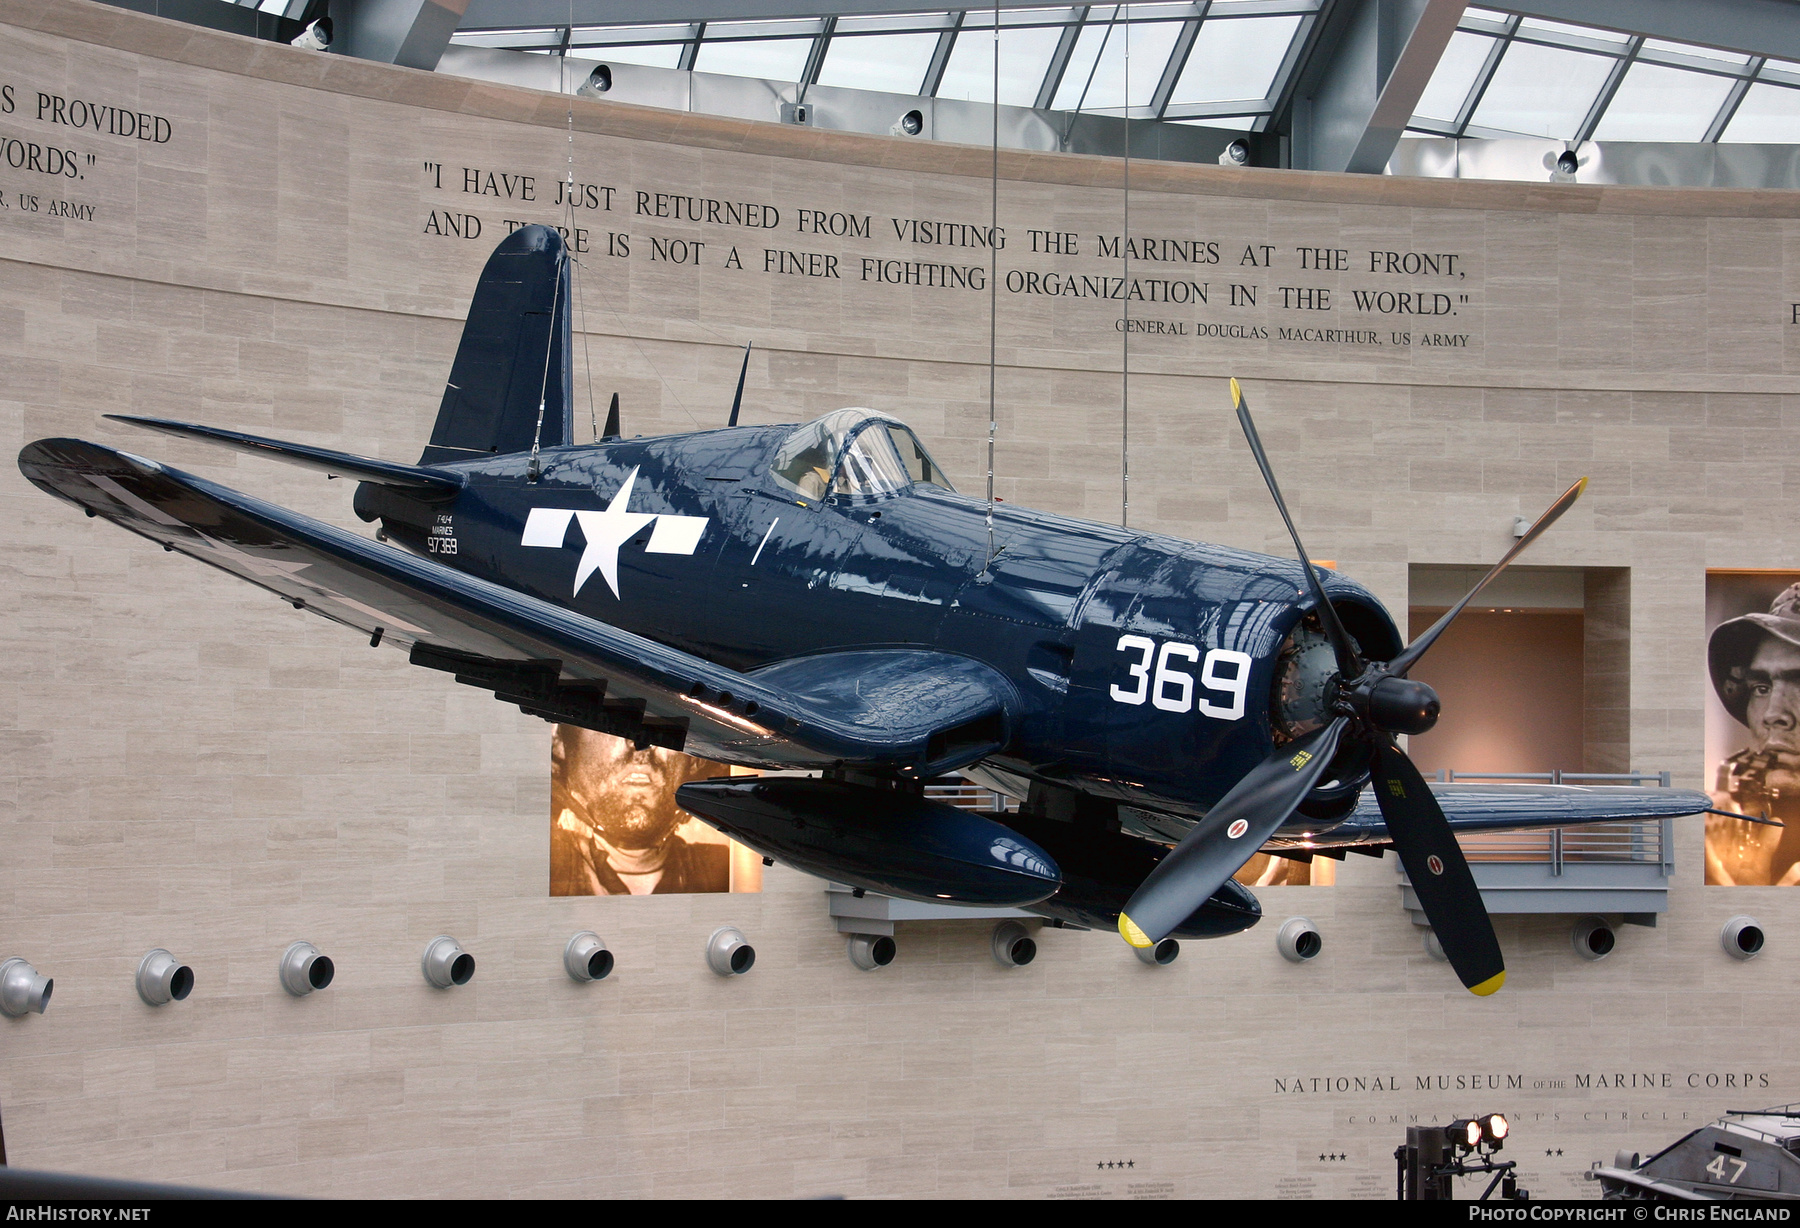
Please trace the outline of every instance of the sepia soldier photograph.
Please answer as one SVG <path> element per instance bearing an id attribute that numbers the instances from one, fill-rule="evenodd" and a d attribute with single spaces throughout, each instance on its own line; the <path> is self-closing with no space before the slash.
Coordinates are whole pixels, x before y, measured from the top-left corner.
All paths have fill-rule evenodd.
<path id="1" fill-rule="evenodd" d="M 1711 885 L 1794 885 L 1800 882 L 1800 585 L 1787 573 L 1708 574 L 1708 622 L 1727 610 L 1742 610 L 1774 587 L 1784 585 L 1766 606 L 1715 622 L 1708 640 L 1708 664 L 1713 694 L 1726 720 L 1709 705 L 1707 749 L 1714 803 L 1719 809 L 1785 823 L 1786 827 L 1764 826 L 1715 815 L 1707 820 L 1706 882 Z"/>
<path id="2" fill-rule="evenodd" d="M 760 874 L 734 873 L 734 860 L 746 861 L 745 850 L 678 808 L 674 792 L 687 781 L 730 774 L 726 766 L 656 746 L 638 749 L 628 740 L 569 725 L 558 725 L 553 739 L 550 892 L 552 896 L 711 893 L 760 889 Z"/>

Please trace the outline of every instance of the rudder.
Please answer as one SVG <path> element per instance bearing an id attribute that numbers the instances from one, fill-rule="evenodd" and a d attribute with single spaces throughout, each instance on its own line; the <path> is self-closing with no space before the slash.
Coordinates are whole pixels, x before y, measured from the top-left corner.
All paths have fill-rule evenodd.
<path id="1" fill-rule="evenodd" d="M 572 368 L 571 363 L 570 269 L 564 243 L 557 231 L 537 224 L 518 228 L 494 249 L 478 283 L 429 443 L 419 463 L 436 464 L 529 451 L 535 439 L 545 448 L 571 443 Z M 543 404 L 542 430 L 538 431 L 539 401 Z"/>

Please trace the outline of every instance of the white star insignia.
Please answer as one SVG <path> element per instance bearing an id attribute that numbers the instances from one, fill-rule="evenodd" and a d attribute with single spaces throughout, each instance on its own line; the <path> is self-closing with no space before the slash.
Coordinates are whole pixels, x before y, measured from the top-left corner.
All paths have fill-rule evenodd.
<path id="1" fill-rule="evenodd" d="M 573 593 L 577 594 L 596 569 L 600 572 L 616 598 L 620 596 L 617 573 L 619 548 L 640 529 L 654 521 L 655 527 L 645 552 L 693 554 L 710 518 L 627 511 L 638 470 L 634 467 L 604 511 L 540 508 L 532 508 L 522 534 L 522 546 L 562 548 L 571 518 L 580 523 L 586 545 L 575 575 Z"/>

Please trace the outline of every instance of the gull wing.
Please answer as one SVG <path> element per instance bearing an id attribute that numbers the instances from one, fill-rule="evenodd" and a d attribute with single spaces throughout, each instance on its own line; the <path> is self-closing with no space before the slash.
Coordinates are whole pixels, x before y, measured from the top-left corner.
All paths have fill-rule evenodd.
<path id="1" fill-rule="evenodd" d="M 1008 741 L 1019 698 L 1003 674 L 980 662 L 945 652 L 906 648 L 836 651 L 739 672 L 142 457 L 86 441 L 63 438 L 36 441 L 20 452 L 20 469 L 38 487 L 178 552 L 229 572 L 294 604 L 408 652 L 413 663 L 442 670 L 546 719 L 588 727 L 726 762 L 774 769 L 856 764 L 929 776 L 967 765 Z"/>

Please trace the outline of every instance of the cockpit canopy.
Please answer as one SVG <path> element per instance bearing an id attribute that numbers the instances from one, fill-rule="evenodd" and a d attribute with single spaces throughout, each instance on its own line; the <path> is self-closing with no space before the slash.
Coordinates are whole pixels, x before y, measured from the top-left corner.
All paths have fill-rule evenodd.
<path id="1" fill-rule="evenodd" d="M 929 483 L 954 492 L 953 485 L 910 429 L 898 420 L 865 408 L 843 408 L 792 430 L 777 451 L 771 469 L 781 485 L 809 498 L 822 499 L 828 494 L 871 496 L 903 491 L 918 483 Z"/>

